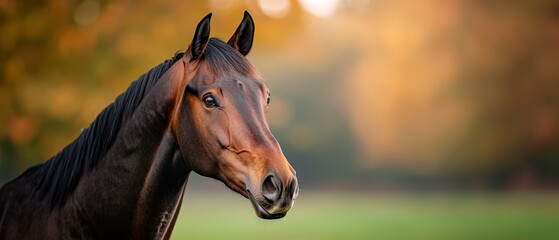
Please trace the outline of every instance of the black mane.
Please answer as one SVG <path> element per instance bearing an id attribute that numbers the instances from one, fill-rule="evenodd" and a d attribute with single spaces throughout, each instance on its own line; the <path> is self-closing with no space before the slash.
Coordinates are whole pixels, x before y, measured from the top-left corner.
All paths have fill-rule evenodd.
<path id="1" fill-rule="evenodd" d="M 87 128 L 75 140 L 46 162 L 27 169 L 18 179 L 27 178 L 35 188 L 38 197 L 48 202 L 52 208 L 63 205 L 68 196 L 73 192 L 84 173 L 96 167 L 100 161 L 113 144 L 120 130 L 130 119 L 143 99 L 166 71 L 178 60 L 182 57 L 184 53 L 178 53 L 172 58 L 167 60 L 153 68 L 131 84 L 127 90 L 116 98 L 114 102 L 107 106 Z M 249 74 L 253 69 L 252 65 L 237 51 L 220 39 L 211 38 L 201 59 L 208 63 L 214 74 L 221 75 L 230 71 L 236 71 L 242 74 Z"/>
<path id="2" fill-rule="evenodd" d="M 46 162 L 32 167 L 25 171 L 19 178 L 25 178 L 29 179 L 36 189 L 39 198 L 43 199 L 50 203 L 51 207 L 61 206 L 69 195 L 73 192 L 83 174 L 97 166 L 99 162 L 107 152 L 113 144 L 120 130 L 130 119 L 143 99 L 155 84 L 168 69 L 178 60 L 183 56 L 183 53 L 178 53 L 172 58 L 167 60 L 153 68 L 131 84 L 127 90 L 116 98 L 114 102 L 107 106 L 97 117 L 88 128 L 84 129 L 77 139 L 68 145 L 61 151 Z"/>

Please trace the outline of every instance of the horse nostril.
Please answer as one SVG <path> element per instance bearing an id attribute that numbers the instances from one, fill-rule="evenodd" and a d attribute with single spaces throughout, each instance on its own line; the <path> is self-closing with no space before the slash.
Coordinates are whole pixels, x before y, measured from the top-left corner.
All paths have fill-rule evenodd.
<path id="1" fill-rule="evenodd" d="M 262 184 L 262 188 L 261 190 L 264 197 L 269 201 L 274 202 L 278 200 L 281 195 L 281 183 L 278 178 L 273 175 L 274 174 L 269 174 L 264 180 Z"/>
<path id="2" fill-rule="evenodd" d="M 292 198 L 293 199 L 297 198 L 299 190 L 298 181 L 296 177 L 295 176 L 289 185 L 288 192 Z"/>

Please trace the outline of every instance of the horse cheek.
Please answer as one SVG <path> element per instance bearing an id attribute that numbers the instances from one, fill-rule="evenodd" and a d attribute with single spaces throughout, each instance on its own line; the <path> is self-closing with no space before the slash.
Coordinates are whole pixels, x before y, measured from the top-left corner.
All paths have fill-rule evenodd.
<path id="1" fill-rule="evenodd" d="M 226 148 L 230 146 L 230 135 L 228 125 L 226 121 L 223 123 L 220 122 L 215 124 L 215 126 L 211 127 L 212 135 L 215 136 L 215 137 L 221 148 Z"/>

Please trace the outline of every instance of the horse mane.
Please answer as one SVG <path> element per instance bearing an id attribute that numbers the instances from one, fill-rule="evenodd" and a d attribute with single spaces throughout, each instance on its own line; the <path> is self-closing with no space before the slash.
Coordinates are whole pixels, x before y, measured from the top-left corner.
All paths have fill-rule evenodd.
<path id="1" fill-rule="evenodd" d="M 121 128 L 129 121 L 144 98 L 167 70 L 178 60 L 184 55 L 180 52 L 173 57 L 154 67 L 144 74 L 131 84 L 125 92 L 121 94 L 97 116 L 88 128 L 84 129 L 76 139 L 47 161 L 30 168 L 23 173 L 20 177 L 29 179 L 35 188 L 39 198 L 45 200 L 50 204 L 51 208 L 62 205 L 70 194 L 74 191 L 82 175 L 86 172 L 96 167 L 114 143 Z"/>
<path id="2" fill-rule="evenodd" d="M 114 143 L 120 130 L 131 118 L 143 99 L 166 71 L 178 60 L 183 57 L 184 53 L 180 52 L 173 57 L 154 67 L 131 84 L 125 92 L 121 94 L 97 116 L 88 128 L 84 129 L 76 139 L 47 161 L 27 169 L 18 179 L 22 178 L 29 179 L 39 198 L 48 202 L 52 208 L 59 207 L 63 205 L 67 198 L 75 189 L 83 174 L 95 168 Z M 215 75 L 222 75 L 230 71 L 236 71 L 242 74 L 248 74 L 255 70 L 251 64 L 238 52 L 222 40 L 211 37 L 200 60 L 208 64 Z"/>

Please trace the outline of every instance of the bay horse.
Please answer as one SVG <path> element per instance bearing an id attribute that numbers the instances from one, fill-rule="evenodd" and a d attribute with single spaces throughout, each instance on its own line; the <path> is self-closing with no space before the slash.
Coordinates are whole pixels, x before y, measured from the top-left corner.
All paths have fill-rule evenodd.
<path id="1" fill-rule="evenodd" d="M 192 42 L 185 52 L 179 53 L 145 73 L 98 115 L 96 119 L 72 142 L 48 161 L 30 168 L 0 189 L 0 239 L 169 239 L 178 215 L 189 173 L 193 172 L 221 181 L 232 190 L 249 199 L 257 216 L 264 219 L 284 218 L 298 194 L 298 184 L 295 171 L 288 162 L 266 122 L 270 93 L 256 70 L 246 57 L 252 46 L 254 34 L 254 23 L 249 13 L 245 11 L 243 20 L 227 43 L 217 38 L 210 38 L 210 25 L 211 13 L 204 17 L 197 25 Z"/>

